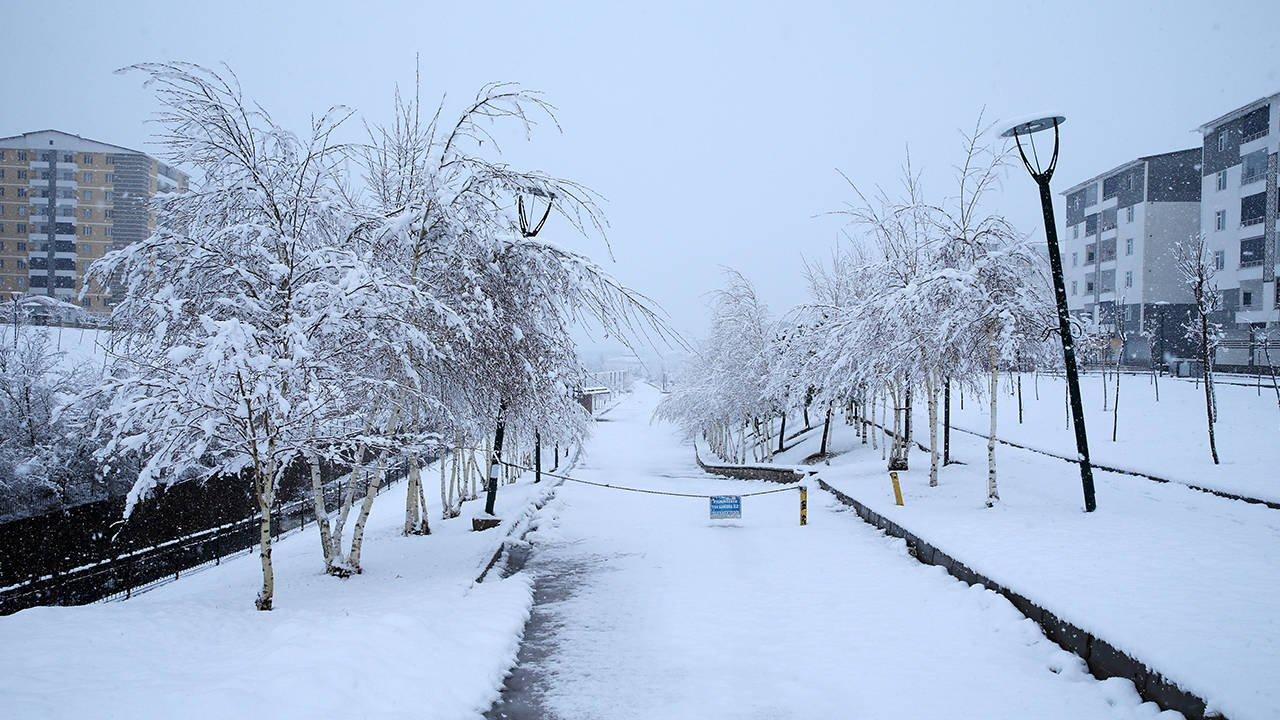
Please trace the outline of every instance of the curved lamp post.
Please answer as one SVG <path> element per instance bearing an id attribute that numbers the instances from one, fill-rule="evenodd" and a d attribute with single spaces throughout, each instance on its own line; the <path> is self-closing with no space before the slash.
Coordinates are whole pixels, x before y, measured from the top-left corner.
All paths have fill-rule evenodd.
<path id="1" fill-rule="evenodd" d="M 1064 276 L 1056 231 L 1050 183 L 1059 156 L 1059 128 L 1065 121 L 1064 116 L 1048 116 L 1016 124 L 1002 132 L 1002 137 L 1014 139 L 1024 165 L 1039 187 L 1059 324 L 1058 331 L 1061 340 L 1084 497 L 1085 511 L 1090 513 L 1096 509 L 1095 492 L 1080 390 L 1073 337 L 1071 331 Z M 1053 133 L 1052 153 L 1047 165 L 1041 163 L 1032 134 L 1051 129 Z M 1024 137 L 1028 147 L 1024 147 Z"/>
<path id="2" fill-rule="evenodd" d="M 556 198 L 554 192 L 533 186 L 520 188 L 517 194 L 517 215 L 518 227 L 522 237 L 527 238 L 535 237 L 543 228 L 549 217 Z M 473 518 L 473 530 L 484 530 L 497 526 L 499 521 L 494 517 L 497 489 L 502 463 L 501 459 L 505 435 L 505 414 L 507 406 L 505 398 L 500 401 L 496 425 L 493 450 L 490 460 L 488 476 L 486 480 L 486 496 L 485 511 L 487 518 Z M 535 433 L 537 461 L 537 479 L 541 480 L 541 456 L 540 433 Z M 539 216 L 537 208 L 541 203 L 546 203 Z M 526 208 L 525 194 L 530 196 L 528 207 L 532 213 Z M 538 215 L 536 222 L 531 223 L 530 218 Z"/>

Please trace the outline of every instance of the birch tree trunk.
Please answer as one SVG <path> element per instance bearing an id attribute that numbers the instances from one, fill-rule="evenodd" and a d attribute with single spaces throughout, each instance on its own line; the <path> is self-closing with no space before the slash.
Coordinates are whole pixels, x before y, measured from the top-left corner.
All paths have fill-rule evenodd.
<path id="1" fill-rule="evenodd" d="M 419 490 L 421 481 L 420 470 L 415 453 L 410 453 L 408 460 L 409 466 L 408 470 L 406 500 L 406 513 L 403 534 L 407 535 L 416 534 L 418 528 L 420 507 L 419 502 L 420 494 Z"/>
<path id="2" fill-rule="evenodd" d="M 260 464 L 255 464 L 255 491 L 260 517 L 259 531 L 260 559 L 262 574 L 262 587 L 254 606 L 260 611 L 271 611 L 273 606 L 274 586 L 274 574 L 272 561 L 271 512 L 274 501 L 275 469 L 275 461 L 273 457 L 268 460 L 265 470 Z"/>
<path id="3" fill-rule="evenodd" d="M 313 497 L 313 511 L 319 530 L 326 572 L 332 572 L 335 551 L 332 542 L 331 532 L 325 500 L 319 457 L 310 454 L 307 459 L 310 471 L 311 486 Z"/>
<path id="4" fill-rule="evenodd" d="M 385 452 L 378 459 L 375 472 L 372 480 L 368 485 L 357 520 L 353 528 L 351 550 L 348 559 L 349 564 L 356 574 L 362 572 L 360 561 L 364 530 L 372 507 L 373 502 L 384 476 L 384 468 Z"/>
<path id="5" fill-rule="evenodd" d="M 990 350 L 991 371 L 989 387 L 990 400 L 989 419 L 989 431 L 987 447 L 988 453 L 988 481 L 986 507 L 993 507 L 999 499 L 998 492 L 995 448 L 996 444 L 998 392 L 998 349 L 993 337 Z"/>
<path id="6" fill-rule="evenodd" d="M 927 399 L 930 445 L 930 487 L 936 487 L 938 483 L 939 454 L 938 449 L 937 416 L 937 398 L 936 389 L 931 378 L 926 378 L 926 391 L 928 395 Z"/>
<path id="7" fill-rule="evenodd" d="M 1207 424 L 1209 441 L 1212 459 L 1215 465 L 1219 464 L 1219 459 L 1217 451 L 1214 426 L 1216 419 L 1216 405 L 1212 387 L 1212 376 L 1208 329 L 1207 313 L 1203 309 L 1204 302 L 1197 302 L 1200 309 L 1202 370 L 1204 378 L 1204 389 L 1206 401 Z"/>

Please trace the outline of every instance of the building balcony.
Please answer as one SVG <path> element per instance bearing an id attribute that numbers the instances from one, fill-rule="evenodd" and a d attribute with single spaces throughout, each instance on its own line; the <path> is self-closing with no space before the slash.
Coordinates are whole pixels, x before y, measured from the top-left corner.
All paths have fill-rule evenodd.
<path id="1" fill-rule="evenodd" d="M 1258 216 L 1260 217 L 1248 218 L 1242 218 L 1240 224 L 1241 227 L 1245 227 L 1265 223 L 1265 216 Z"/>
<path id="2" fill-rule="evenodd" d="M 1264 128 L 1258 131 L 1242 137 L 1241 142 L 1242 145 L 1249 142 L 1265 137 L 1269 134 L 1269 128 Z"/>
<path id="3" fill-rule="evenodd" d="M 1240 185 L 1243 186 L 1251 184 L 1263 180 L 1265 177 L 1265 172 L 1260 172 L 1249 175 L 1242 175 Z"/>

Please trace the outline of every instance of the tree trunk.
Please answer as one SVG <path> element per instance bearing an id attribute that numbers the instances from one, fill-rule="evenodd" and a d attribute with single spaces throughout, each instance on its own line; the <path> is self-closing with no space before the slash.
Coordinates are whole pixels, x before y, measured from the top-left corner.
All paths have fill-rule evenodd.
<path id="1" fill-rule="evenodd" d="M 996 444 L 998 391 L 998 350 L 993 338 L 990 353 L 991 371 L 989 389 L 990 398 L 989 421 L 989 431 L 987 447 L 988 451 L 988 481 L 986 507 L 993 507 L 999 500 L 997 484 L 996 456 L 995 452 Z"/>
<path id="2" fill-rule="evenodd" d="M 255 469 L 256 480 L 255 494 L 260 515 L 259 533 L 260 559 L 262 575 L 262 587 L 254 605 L 259 611 L 270 611 L 273 607 L 274 585 L 274 574 L 272 560 L 271 510 L 274 503 L 275 461 L 273 456 L 267 463 L 265 470 L 259 464 Z"/>
<path id="3" fill-rule="evenodd" d="M 781 414 L 781 422 L 778 442 L 777 453 L 781 453 L 784 452 L 784 446 L 786 434 L 786 426 L 787 414 L 785 410 Z"/>
<path id="4" fill-rule="evenodd" d="M 406 506 L 403 534 L 407 536 L 416 533 L 419 522 L 420 507 L 419 502 L 419 485 L 421 480 L 420 471 L 415 454 L 411 453 L 408 459 L 409 465 L 407 479 Z"/>
<path id="5" fill-rule="evenodd" d="M 1113 416 L 1113 426 L 1112 441 L 1116 443 L 1118 432 L 1118 400 L 1120 388 L 1120 375 L 1117 367 L 1117 372 L 1114 381 L 1114 394 L 1112 406 Z"/>
<path id="6" fill-rule="evenodd" d="M 905 393 L 904 437 L 905 444 L 909 451 L 909 447 L 913 441 L 912 417 L 913 411 L 913 393 L 912 388 L 908 386 Z"/>
<path id="7" fill-rule="evenodd" d="M 1213 461 L 1215 465 L 1219 464 L 1214 428 L 1216 407 L 1212 389 L 1212 369 L 1211 371 L 1207 315 L 1203 310 L 1203 302 L 1197 302 L 1200 308 L 1202 373 L 1203 372 L 1209 444 Z"/>
<path id="8" fill-rule="evenodd" d="M 828 455 L 830 431 L 830 424 L 832 413 L 832 406 L 828 402 L 824 423 L 820 447 L 820 456 L 825 457 Z"/>
<path id="9" fill-rule="evenodd" d="M 331 530 L 325 501 L 319 457 L 310 454 L 307 458 L 310 471 L 311 486 L 313 497 L 313 511 L 319 530 L 326 572 L 332 572 L 335 551 L 332 542 Z"/>
<path id="10" fill-rule="evenodd" d="M 378 458 L 373 479 L 368 485 L 352 535 L 351 551 L 348 557 L 348 563 L 354 572 L 362 573 L 360 562 L 364 531 L 372 506 L 375 497 L 384 477 L 384 469 L 385 453 Z"/>
<path id="11" fill-rule="evenodd" d="M 487 481 L 485 513 L 490 516 L 494 515 L 495 511 L 498 479 L 500 474 L 502 449 L 505 436 L 505 402 L 500 408 L 495 432 L 493 450 L 491 456 Z"/>
<path id="12" fill-rule="evenodd" d="M 926 391 L 928 395 L 928 414 L 930 445 L 930 486 L 935 488 L 938 484 L 938 478 L 939 456 L 937 438 L 937 398 L 932 379 L 926 379 Z"/>
<path id="13" fill-rule="evenodd" d="M 944 385 L 944 411 L 943 434 L 943 466 L 947 465 L 951 463 L 949 449 L 950 432 L 951 428 L 950 424 L 951 384 L 950 378 L 947 378 Z"/>
<path id="14" fill-rule="evenodd" d="M 542 476 L 541 443 L 540 432 L 536 432 L 535 435 L 534 460 L 535 470 L 535 483 L 541 482 Z"/>
<path id="15" fill-rule="evenodd" d="M 1023 413 L 1022 390 L 1022 378 L 1020 374 L 1016 378 L 1017 390 L 1018 414 L 1018 423 L 1023 425 Z"/>

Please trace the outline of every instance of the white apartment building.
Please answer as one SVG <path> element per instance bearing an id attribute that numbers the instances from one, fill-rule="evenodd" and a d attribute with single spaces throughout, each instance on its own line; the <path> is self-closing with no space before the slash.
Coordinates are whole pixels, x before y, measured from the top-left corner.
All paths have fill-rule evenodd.
<path id="1" fill-rule="evenodd" d="M 1063 226 L 1059 231 L 1069 310 L 1076 314 L 1090 317 L 1105 327 L 1125 330 L 1124 363 L 1145 364 L 1151 360 L 1152 344 L 1143 333 L 1145 327 L 1158 337 L 1154 352 L 1167 358 L 1188 356 L 1180 327 L 1190 309 L 1191 295 L 1175 269 L 1174 243 L 1189 238 L 1200 229 L 1200 148 L 1195 148 L 1138 158 L 1066 189 L 1066 206 Z"/>
<path id="2" fill-rule="evenodd" d="M 1280 93 L 1258 99 L 1200 126 L 1203 142 L 1201 223 L 1217 269 L 1216 283 L 1222 293 L 1223 309 L 1216 320 L 1228 328 L 1226 341 L 1216 360 L 1225 365 L 1251 366 L 1264 363 L 1257 335 L 1266 328 L 1272 328 L 1271 354 L 1280 353 L 1280 302 L 1275 275 L 1280 258 L 1277 248 L 1277 154 L 1280 149 Z"/>

